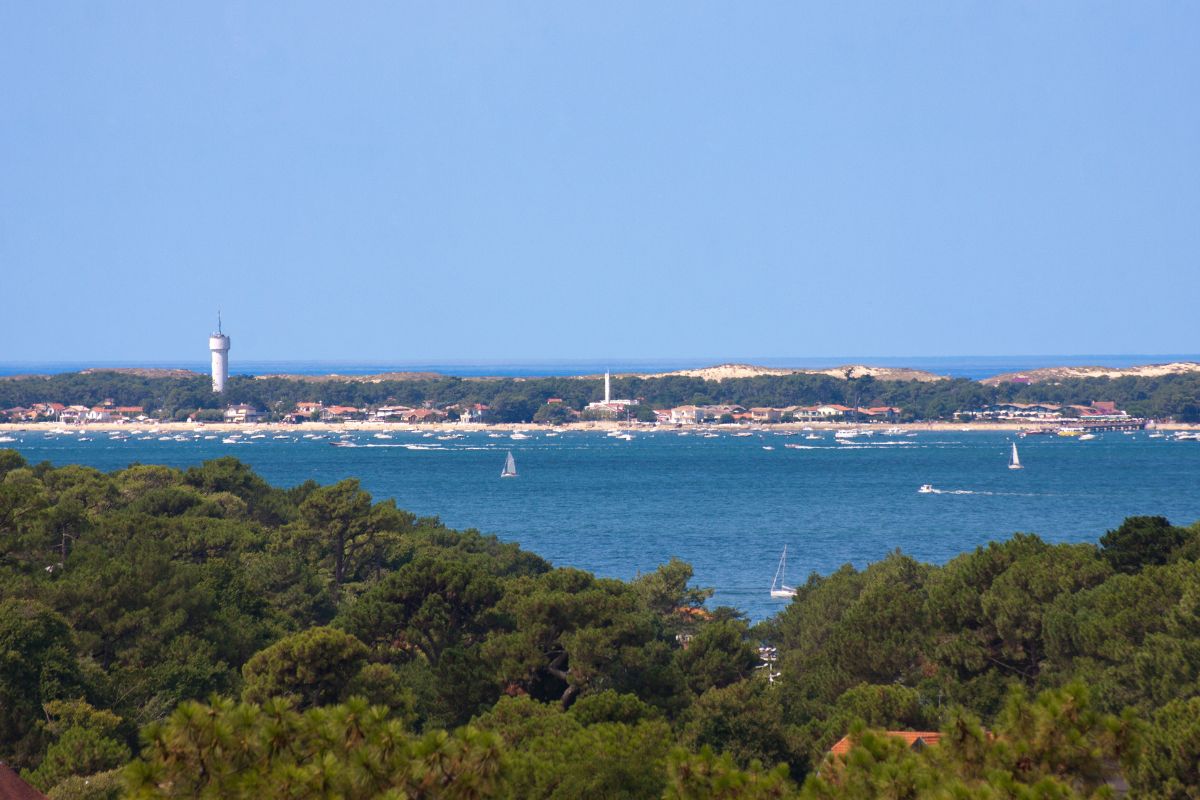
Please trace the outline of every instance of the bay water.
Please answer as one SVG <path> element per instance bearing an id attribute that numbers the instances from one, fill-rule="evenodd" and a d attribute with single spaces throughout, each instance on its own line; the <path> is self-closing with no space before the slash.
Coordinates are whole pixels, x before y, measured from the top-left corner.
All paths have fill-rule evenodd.
<path id="1" fill-rule="evenodd" d="M 1024 470 L 1006 468 L 1012 433 L 979 431 L 881 435 L 839 441 L 827 430 L 817 439 L 762 430 L 743 437 L 725 431 L 713 438 L 667 431 L 637 432 L 629 442 L 597 432 L 528 433 L 530 438 L 514 440 L 506 433 L 471 432 L 452 439 L 399 430 L 379 439 L 371 432 L 309 434 L 298 429 L 254 438 L 249 430 L 231 444 L 212 431 L 188 432 L 175 439 L 145 433 L 118 440 L 99 430 L 80 434 L 16 433 L 8 443 L 32 462 L 79 463 L 110 471 L 137 462 L 187 467 L 223 455 L 236 455 L 275 485 L 290 486 L 311 478 L 324 483 L 355 476 L 378 499 L 393 497 L 401 507 L 422 516 L 437 516 L 453 528 L 473 528 L 513 541 L 561 566 L 572 566 L 627 580 L 676 556 L 693 564 L 696 584 L 716 589 L 711 605 L 733 605 L 758 621 L 776 612 L 785 601 L 771 600 L 769 590 L 784 544 L 788 547 L 787 581 L 795 586 L 812 571 L 825 574 L 848 562 L 861 567 L 897 548 L 923 561 L 939 562 L 1017 531 L 1034 532 L 1053 542 L 1093 542 L 1128 515 L 1158 514 L 1184 525 L 1200 519 L 1200 442 L 1108 431 L 1091 441 L 1036 435 L 1018 441 Z M 519 478 L 499 478 L 508 451 L 515 455 Z M 933 484 L 936 493 L 918 493 L 921 484 Z M 355 446 L 332 447 L 334 440 Z"/>

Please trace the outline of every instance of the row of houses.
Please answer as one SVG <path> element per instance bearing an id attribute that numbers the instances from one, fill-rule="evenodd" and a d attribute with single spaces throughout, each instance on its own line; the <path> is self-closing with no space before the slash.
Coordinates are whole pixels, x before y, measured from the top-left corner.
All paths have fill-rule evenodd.
<path id="1" fill-rule="evenodd" d="M 139 421 L 148 419 L 142 406 L 118 406 L 109 399 L 102 404 L 90 407 L 82 405 L 66 405 L 54 402 L 36 403 L 28 407 L 15 407 L 3 410 L 4 415 L 10 422 L 56 422 L 70 424 L 129 421 Z"/>
<path id="2" fill-rule="evenodd" d="M 826 422 L 853 419 L 864 421 L 893 421 L 899 418 L 902 409 L 889 406 L 884 407 L 858 408 L 834 404 L 825 404 L 813 406 L 761 407 L 746 408 L 736 405 L 711 405 L 705 406 L 687 405 L 654 412 L 662 424 L 684 425 L 705 424 L 732 418 L 733 422 L 776 423 L 787 421 L 804 422 Z"/>
<path id="3" fill-rule="evenodd" d="M 1125 411 L 1117 408 L 1116 403 L 1111 401 L 1093 401 L 1087 405 L 1064 405 L 1049 403 L 998 403 L 985 406 L 979 409 L 957 412 L 956 416 L 961 418 L 1022 421 L 1027 420 L 1060 420 L 1064 418 L 1076 418 L 1094 421 L 1122 420 L 1130 417 Z"/>
<path id="4" fill-rule="evenodd" d="M 856 408 L 833 404 L 811 406 L 751 407 L 719 405 L 686 405 L 654 412 L 658 424 L 689 425 L 726 421 L 758 423 L 776 423 L 784 421 L 817 422 L 850 419 L 861 421 L 892 421 L 898 417 L 901 409 L 893 407 Z M 334 422 L 355 420 L 417 424 L 456 420 L 463 423 L 489 423 L 491 409 L 485 404 L 455 404 L 441 408 L 386 405 L 373 408 L 337 405 L 305 401 L 297 403 L 282 419 L 286 422 L 297 423 L 308 421 Z M 145 421 L 149 420 L 142 406 L 119 406 L 109 400 L 97 406 L 65 405 L 58 403 L 41 403 L 3 410 L 4 415 L 12 422 L 35 422 L 50 421 L 71 424 L 100 422 Z M 239 424 L 261 422 L 269 413 L 247 404 L 233 404 L 223 411 L 224 422 Z M 628 410 L 630 400 L 590 404 L 588 411 L 610 411 L 613 419 L 621 418 L 619 412 Z M 549 398 L 547 405 L 562 404 L 561 398 Z"/>
<path id="5" fill-rule="evenodd" d="M 385 405 L 374 408 L 336 405 L 305 401 L 297 403 L 293 410 L 283 417 L 284 422 L 297 423 L 309 421 L 335 422 L 356 420 L 418 424 L 449 421 L 452 417 L 461 422 L 484 422 L 490 409 L 486 404 L 457 404 L 440 409 L 426 407 L 416 408 L 400 405 Z M 267 415 L 252 406 L 240 404 L 229 406 L 225 412 L 225 421 L 232 423 L 258 422 Z"/>

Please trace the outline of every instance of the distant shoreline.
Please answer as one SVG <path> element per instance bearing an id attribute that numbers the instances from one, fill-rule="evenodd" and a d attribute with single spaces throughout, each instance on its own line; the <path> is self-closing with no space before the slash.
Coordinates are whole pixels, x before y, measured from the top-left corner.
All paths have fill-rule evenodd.
<path id="1" fill-rule="evenodd" d="M 877 369 L 931 374 L 935 376 L 983 381 L 1005 375 L 1041 370 L 1073 370 L 1089 367 L 1118 372 L 1141 366 L 1200 361 L 1200 354 L 1083 354 L 911 357 L 862 356 L 713 359 L 688 358 L 670 359 L 549 360 L 541 361 L 419 362 L 238 359 L 235 349 L 231 363 L 232 375 L 260 378 L 275 376 L 299 380 L 369 380 L 374 376 L 395 375 L 409 380 L 432 377 L 483 380 L 558 378 L 585 378 L 602 375 L 605 369 L 620 377 L 636 377 L 706 370 L 718 365 L 740 364 L 769 372 L 822 372 L 842 370 L 848 365 L 868 365 Z M 140 362 L 36 361 L 0 362 L 0 379 L 44 377 L 88 371 L 130 371 L 200 377 L 209 373 L 208 361 L 198 360 L 148 360 Z"/>
<path id="2" fill-rule="evenodd" d="M 31 423 L 0 423 L 0 432 L 49 432 L 55 430 L 110 432 L 125 431 L 198 432 L 202 431 L 222 433 L 254 431 L 277 432 L 336 432 L 357 431 L 380 432 L 449 432 L 586 431 L 603 432 L 613 431 L 670 432 L 707 430 L 728 431 L 783 432 L 792 433 L 805 431 L 828 432 L 844 429 L 869 430 L 878 433 L 893 428 L 908 432 L 1016 432 L 1047 427 L 1036 423 L 998 422 L 964 424 L 948 422 L 892 423 L 815 422 L 809 423 L 779 423 L 749 426 L 744 424 L 675 426 L 604 421 L 577 422 L 560 425 L 529 423 L 498 423 L 494 424 L 441 422 L 416 425 L 412 424 L 368 421 L 282 423 L 276 422 L 242 423 L 194 423 L 173 421 L 154 423 L 88 423 L 80 425 L 65 425 L 53 422 Z M 1154 429 L 1173 431 L 1200 430 L 1200 424 L 1172 423 L 1157 423 Z"/>

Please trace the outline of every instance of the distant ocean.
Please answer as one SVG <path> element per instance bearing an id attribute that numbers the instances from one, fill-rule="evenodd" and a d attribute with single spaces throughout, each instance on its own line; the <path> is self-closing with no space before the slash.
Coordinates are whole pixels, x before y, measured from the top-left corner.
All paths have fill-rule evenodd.
<path id="1" fill-rule="evenodd" d="M 948 376 L 979 379 L 1005 373 L 1057 366 L 1106 366 L 1115 368 L 1175 361 L 1200 361 L 1200 354 L 1130 354 L 901 357 L 856 356 L 822 357 L 707 359 L 643 359 L 581 360 L 400 362 L 378 361 L 272 361 L 238 360 L 235 353 L 230 365 L 234 375 L 291 374 L 311 375 L 328 374 L 358 375 L 391 372 L 433 372 L 462 377 L 498 376 L 513 377 L 557 376 L 596 374 L 605 371 L 651 373 L 713 366 L 720 363 L 744 363 L 770 367 L 823 369 L 848 364 L 911 368 Z M 14 362 L 0 363 L 0 375 L 66 373 L 90 368 L 125 367 L 187 369 L 202 373 L 209 372 L 209 360 L 82 362 L 78 361 Z"/>

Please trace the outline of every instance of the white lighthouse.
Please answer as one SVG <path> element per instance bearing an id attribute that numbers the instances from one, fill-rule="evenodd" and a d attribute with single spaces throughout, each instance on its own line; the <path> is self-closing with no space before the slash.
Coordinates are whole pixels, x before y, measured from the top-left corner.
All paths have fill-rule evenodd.
<path id="1" fill-rule="evenodd" d="M 212 387 L 214 392 L 223 393 L 228 376 L 228 354 L 230 347 L 230 337 L 222 333 L 220 316 L 218 312 L 218 331 L 212 334 L 209 339 L 209 347 L 211 354 Z"/>

